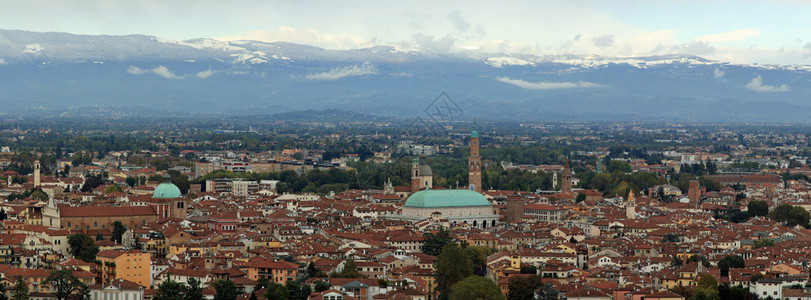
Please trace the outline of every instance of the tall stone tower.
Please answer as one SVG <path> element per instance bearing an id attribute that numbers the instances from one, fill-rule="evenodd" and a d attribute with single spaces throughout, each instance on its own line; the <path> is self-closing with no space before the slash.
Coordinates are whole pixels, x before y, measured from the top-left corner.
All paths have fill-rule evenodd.
<path id="1" fill-rule="evenodd" d="M 626 218 L 629 219 L 634 219 L 636 218 L 635 205 L 635 200 L 633 190 L 630 190 L 629 193 L 628 197 L 626 201 Z"/>
<path id="2" fill-rule="evenodd" d="M 565 193 L 571 193 L 572 191 L 572 177 L 571 170 L 570 168 L 568 159 L 567 158 L 562 174 L 561 191 Z"/>
<path id="3" fill-rule="evenodd" d="M 41 165 L 39 160 L 36 160 L 34 163 L 34 187 L 39 187 L 41 184 L 41 173 L 40 175 L 41 169 Z"/>
<path id="4" fill-rule="evenodd" d="M 420 158 L 415 158 L 412 162 L 412 173 L 411 188 L 411 192 L 414 193 L 423 189 L 432 188 L 433 177 L 432 176 L 432 170 L 428 164 L 425 156 L 421 156 Z"/>
<path id="5" fill-rule="evenodd" d="M 700 190 L 700 186 L 699 181 L 695 180 L 690 180 L 689 183 L 688 198 L 690 202 L 694 203 L 698 203 L 700 196 L 701 191 Z"/>
<path id="6" fill-rule="evenodd" d="M 419 191 L 419 184 L 420 186 L 419 177 L 419 158 L 415 157 L 412 161 L 411 174 L 411 193 L 415 193 L 415 192 Z"/>
<path id="7" fill-rule="evenodd" d="M 480 193 L 482 192 L 481 181 L 481 157 L 479 151 L 479 135 L 474 121 L 474 126 L 471 132 L 470 141 L 469 173 L 469 184 L 470 189 Z"/>

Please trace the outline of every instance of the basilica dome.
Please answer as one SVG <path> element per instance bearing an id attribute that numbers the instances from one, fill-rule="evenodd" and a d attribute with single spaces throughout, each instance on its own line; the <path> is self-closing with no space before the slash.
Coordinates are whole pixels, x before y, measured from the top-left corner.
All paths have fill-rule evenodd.
<path id="1" fill-rule="evenodd" d="M 171 182 L 170 178 L 168 174 L 163 177 L 164 181 L 156 187 L 153 193 L 152 198 L 178 198 L 182 197 L 181 192 L 177 186 Z"/>
<path id="2" fill-rule="evenodd" d="M 429 189 L 413 193 L 405 202 L 404 207 L 425 208 L 454 207 L 468 207 L 491 206 L 488 200 L 481 194 L 472 190 L 461 189 L 451 190 L 435 190 Z"/>

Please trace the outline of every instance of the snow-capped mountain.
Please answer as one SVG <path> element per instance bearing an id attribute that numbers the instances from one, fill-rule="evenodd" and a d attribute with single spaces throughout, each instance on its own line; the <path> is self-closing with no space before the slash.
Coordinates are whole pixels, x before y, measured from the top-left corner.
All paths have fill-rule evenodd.
<path id="1" fill-rule="evenodd" d="M 0 102 L 6 114 L 31 112 L 59 114 L 83 107 L 138 108 L 165 113 L 197 112 L 201 113 L 266 114 L 295 110 L 336 108 L 374 114 L 410 117 L 426 113 L 424 109 L 444 90 L 469 117 L 532 120 L 661 120 L 805 122 L 810 111 L 811 65 L 738 65 L 687 55 L 632 57 L 465 53 L 440 54 L 383 46 L 351 50 L 331 50 L 285 42 L 225 41 L 204 38 L 184 41 L 174 41 L 146 35 L 97 36 L 0 30 Z"/>

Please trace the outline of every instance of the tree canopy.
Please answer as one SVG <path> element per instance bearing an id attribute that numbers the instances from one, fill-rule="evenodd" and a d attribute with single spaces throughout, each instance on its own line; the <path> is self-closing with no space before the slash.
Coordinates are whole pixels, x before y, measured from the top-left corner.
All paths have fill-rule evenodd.
<path id="1" fill-rule="evenodd" d="M 473 299 L 490 300 L 500 300 L 505 299 L 498 286 L 492 281 L 484 277 L 474 275 L 467 277 L 451 286 L 449 291 L 448 298 L 451 300 L 469 300 Z"/>
<path id="2" fill-rule="evenodd" d="M 750 217 L 763 216 L 767 216 L 769 212 L 769 207 L 767 202 L 766 201 L 758 200 L 751 200 L 747 206 L 747 212 Z"/>
<path id="3" fill-rule="evenodd" d="M 721 276 L 724 277 L 729 276 L 729 269 L 734 268 L 745 268 L 745 263 L 744 259 L 740 256 L 736 255 L 727 255 L 721 259 L 718 263 L 720 270 Z"/>
<path id="4" fill-rule="evenodd" d="M 777 221 L 786 223 L 787 226 L 793 226 L 800 225 L 806 227 L 809 225 L 809 218 L 811 218 L 808 211 L 801 207 L 797 206 L 793 206 L 789 204 L 780 204 L 773 209 L 768 215 L 771 218 Z"/>
<path id="5" fill-rule="evenodd" d="M 469 255 L 460 247 L 456 243 L 451 243 L 444 246 L 435 263 L 436 268 L 435 275 L 438 290 L 442 293 L 446 293 L 452 285 L 472 275 L 473 275 L 473 265 Z"/>
<path id="6" fill-rule="evenodd" d="M 71 255 L 76 258 L 86 262 L 92 262 L 95 260 L 96 254 L 100 251 L 94 240 L 87 235 L 83 233 L 78 233 L 68 237 L 69 250 Z"/>

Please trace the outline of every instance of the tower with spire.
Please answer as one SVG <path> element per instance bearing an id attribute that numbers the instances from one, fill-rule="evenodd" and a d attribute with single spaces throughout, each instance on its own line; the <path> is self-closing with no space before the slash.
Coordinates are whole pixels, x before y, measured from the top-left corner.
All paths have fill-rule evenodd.
<path id="1" fill-rule="evenodd" d="M 635 201 L 634 194 L 633 190 L 630 190 L 629 193 L 626 203 L 626 219 L 634 219 L 636 218 L 635 205 Z"/>
<path id="2" fill-rule="evenodd" d="M 481 157 L 479 151 L 479 135 L 476 126 L 475 120 L 474 119 L 473 129 L 470 136 L 470 146 L 469 169 L 469 187 L 470 189 L 480 193 L 482 192 L 481 183 Z"/>

